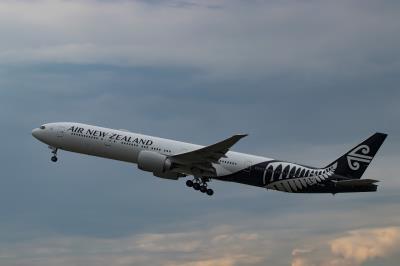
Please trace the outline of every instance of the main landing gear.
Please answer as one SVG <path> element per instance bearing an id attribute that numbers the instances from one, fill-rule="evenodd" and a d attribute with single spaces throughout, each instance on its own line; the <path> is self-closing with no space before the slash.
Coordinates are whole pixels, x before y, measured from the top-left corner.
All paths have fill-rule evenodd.
<path id="1" fill-rule="evenodd" d="M 58 158 L 57 157 L 57 153 L 58 149 L 53 147 L 49 147 L 52 151 L 51 153 L 54 155 L 51 157 L 51 161 L 53 162 L 57 162 Z"/>
<path id="2" fill-rule="evenodd" d="M 210 196 L 212 196 L 214 193 L 215 192 L 211 189 L 207 187 L 207 182 L 211 181 L 210 180 L 209 178 L 198 178 L 196 177 L 192 180 L 188 180 L 186 181 L 186 185 L 187 187 L 191 187 L 195 190 L 205 193 Z"/>

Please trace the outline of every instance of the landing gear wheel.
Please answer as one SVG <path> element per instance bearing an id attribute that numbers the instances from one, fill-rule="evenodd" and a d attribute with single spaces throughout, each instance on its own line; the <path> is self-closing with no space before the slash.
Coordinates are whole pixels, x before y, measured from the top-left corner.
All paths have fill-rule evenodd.
<path id="1" fill-rule="evenodd" d="M 52 151 L 50 152 L 54 155 L 51 157 L 51 161 L 53 162 L 57 162 L 58 158 L 57 157 L 57 153 L 58 149 L 54 147 L 50 146 L 49 147 Z"/>
<path id="2" fill-rule="evenodd" d="M 191 187 L 195 190 L 208 195 L 211 196 L 215 193 L 214 192 L 213 190 L 208 188 L 208 182 L 212 181 L 210 177 L 196 177 L 195 175 L 194 179 L 186 181 L 186 185 L 187 187 Z"/>
<path id="3" fill-rule="evenodd" d="M 187 180 L 186 182 L 186 186 L 189 187 L 193 187 L 193 185 L 194 185 L 192 180 Z"/>
<path id="4" fill-rule="evenodd" d="M 193 186 L 194 189 L 196 190 L 200 190 L 200 184 L 198 183 L 194 183 Z"/>

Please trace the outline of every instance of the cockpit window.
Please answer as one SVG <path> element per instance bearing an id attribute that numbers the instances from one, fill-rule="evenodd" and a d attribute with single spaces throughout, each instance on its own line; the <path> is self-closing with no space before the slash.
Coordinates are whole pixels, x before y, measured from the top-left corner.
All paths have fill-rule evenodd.
<path id="1" fill-rule="evenodd" d="M 42 125 L 41 127 L 40 125 L 40 129 L 44 130 L 45 128 L 46 127 Z"/>

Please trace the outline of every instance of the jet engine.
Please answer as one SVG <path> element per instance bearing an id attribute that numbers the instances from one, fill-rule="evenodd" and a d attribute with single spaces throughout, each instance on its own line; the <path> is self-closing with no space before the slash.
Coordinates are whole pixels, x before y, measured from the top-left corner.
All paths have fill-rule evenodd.
<path id="1" fill-rule="evenodd" d="M 172 165 L 171 161 L 164 155 L 160 154 L 156 152 L 148 151 L 141 151 L 138 156 L 138 168 L 144 171 L 152 172 L 154 176 L 166 179 L 176 180 L 180 177 L 185 177 L 186 175 L 180 173 L 176 173 L 171 171 Z"/>
<path id="2" fill-rule="evenodd" d="M 138 156 L 138 168 L 144 171 L 146 171 L 156 173 L 164 173 L 169 170 L 171 169 L 171 163 L 167 156 L 161 154 L 156 152 L 148 151 L 141 151 Z"/>

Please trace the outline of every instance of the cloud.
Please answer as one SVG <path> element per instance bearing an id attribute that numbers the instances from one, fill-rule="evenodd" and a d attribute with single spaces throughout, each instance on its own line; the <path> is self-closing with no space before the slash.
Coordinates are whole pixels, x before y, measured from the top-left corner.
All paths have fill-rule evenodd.
<path id="1" fill-rule="evenodd" d="M 312 244 L 313 249 L 295 249 L 292 253 L 293 258 L 292 262 L 292 266 L 331 266 L 340 265 L 357 266 L 362 265 L 366 262 L 379 258 L 386 259 L 394 254 L 400 252 L 400 227 L 382 227 L 384 228 L 364 229 L 348 231 L 346 235 L 334 237 L 333 239 L 320 241 L 319 245 Z"/>
<path id="2" fill-rule="evenodd" d="M 40 1 L 0 1 L 0 30 L 3 42 L 0 46 L 0 64 L 76 63 L 83 64 L 93 63 L 126 66 L 173 66 L 202 68 L 214 75 L 246 73 L 247 77 L 271 75 L 300 71 L 304 74 L 314 73 L 329 76 L 339 73 L 348 77 L 364 73 L 378 72 L 383 73 L 399 66 L 399 57 L 391 52 L 400 42 L 396 25 L 397 14 L 389 4 L 377 7 L 371 3 L 360 6 L 348 1 L 340 1 L 333 4 L 327 1 L 266 2 L 262 1 L 245 2 L 241 1 L 204 1 L 200 4 L 195 1 L 63 1 L 38 0 Z M 223 8 L 208 8 L 217 6 Z"/>
<path id="3" fill-rule="evenodd" d="M 110 239 L 75 236 L 55 236 L 47 238 L 38 238 L 24 243 L 10 244 L 0 252 L 0 262 L 13 262 L 7 265 L 20 265 L 46 266 L 56 264 L 60 266 L 75 264 L 79 265 L 116 266 L 135 265 L 186 266 L 239 266 L 284 265 L 288 264 L 287 258 L 290 253 L 290 248 L 302 244 L 304 247 L 292 249 L 292 266 L 359 266 L 369 261 L 379 258 L 384 262 L 393 256 L 398 255 L 400 242 L 400 227 L 384 227 L 380 228 L 351 230 L 346 233 L 328 237 L 323 234 L 313 234 L 310 239 L 309 233 L 293 236 L 293 232 L 286 230 L 244 229 L 239 226 L 223 225 L 202 230 L 178 232 L 152 233 L 144 233 Z M 312 239 L 316 240 L 308 243 Z"/>
<path id="4" fill-rule="evenodd" d="M 261 251 L 266 246 L 260 246 L 265 240 L 257 237 L 255 232 L 237 232 L 238 228 L 230 226 L 218 226 L 206 231 L 199 231 L 176 233 L 141 234 L 113 239 L 90 238 L 80 237 L 57 237 L 37 239 L 28 243 L 20 244 L 4 249 L 0 253 L 0 262 L 9 259 L 13 259 L 13 265 L 41 265 L 45 266 L 57 264 L 61 266 L 74 264 L 119 266 L 130 265 L 137 263 L 149 265 L 159 265 L 170 266 L 174 265 L 185 266 L 225 266 L 248 265 L 258 265 L 266 259 Z"/>
<path id="5" fill-rule="evenodd" d="M 400 251 L 400 227 L 389 227 L 387 228 L 370 229 L 350 231 L 348 236 L 338 238 L 331 241 L 330 245 L 332 253 L 340 256 L 347 260 L 352 260 L 357 264 L 361 264 L 368 260 L 378 257 L 384 257 L 396 251 Z"/>
<path id="6" fill-rule="evenodd" d="M 181 233 L 182 234 L 176 233 L 178 234 L 147 234 L 140 237 L 137 241 L 138 248 L 144 251 L 151 252 L 174 252 L 172 251 L 181 252 L 192 252 L 199 248 L 201 241 L 198 240 L 198 235 L 195 233 L 185 233 L 187 234 Z"/>
<path id="7" fill-rule="evenodd" d="M 263 258 L 259 257 L 254 257 L 246 255 L 239 255 L 233 254 L 226 257 L 211 259 L 200 260 L 192 262 L 187 262 L 181 263 L 173 262 L 169 264 L 166 264 L 166 266 L 227 266 L 248 265 L 255 265 L 255 264 L 259 265 L 263 260 Z"/>

